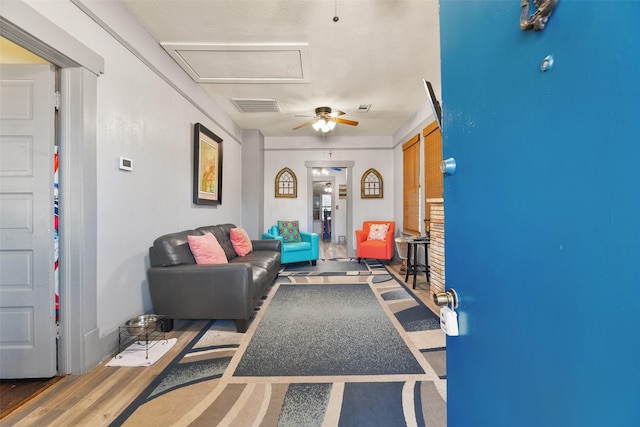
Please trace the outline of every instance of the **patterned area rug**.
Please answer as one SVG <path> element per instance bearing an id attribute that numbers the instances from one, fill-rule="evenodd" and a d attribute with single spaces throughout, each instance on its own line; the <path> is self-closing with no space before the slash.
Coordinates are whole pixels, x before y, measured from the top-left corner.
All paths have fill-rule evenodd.
<path id="1" fill-rule="evenodd" d="M 388 426 L 423 425 L 446 426 L 446 381 L 444 377 L 444 333 L 439 329 L 439 319 L 381 265 L 369 262 L 366 270 L 359 270 L 355 261 L 340 261 L 346 263 L 332 275 L 310 271 L 305 274 L 281 275 L 244 335 L 237 333 L 233 321 L 211 321 L 115 421 L 112 425 L 275 426 Z M 360 273 L 346 275 L 345 271 Z"/>
<path id="2" fill-rule="evenodd" d="M 315 266 L 308 262 L 291 263 L 283 265 L 283 270 L 280 275 L 286 276 L 302 274 L 302 275 L 311 274 L 325 274 L 329 275 L 344 274 L 352 275 L 367 274 L 371 274 L 371 270 L 366 262 L 359 263 L 350 261 L 349 259 L 328 259 L 326 260 L 319 260 Z"/>

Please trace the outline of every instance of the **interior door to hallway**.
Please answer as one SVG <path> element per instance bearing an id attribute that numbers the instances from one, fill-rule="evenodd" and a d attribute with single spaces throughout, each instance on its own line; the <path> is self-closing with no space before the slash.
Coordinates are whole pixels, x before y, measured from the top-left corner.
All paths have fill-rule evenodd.
<path id="1" fill-rule="evenodd" d="M 54 234 L 53 177 L 55 77 L 55 68 L 49 65 L 0 65 L 0 213 L 0 378 L 44 378 L 56 375 L 56 330 L 54 296 L 55 292 L 54 273 Z"/>
<path id="2" fill-rule="evenodd" d="M 520 2 L 441 0 L 442 73 L 444 109 L 444 158 L 453 157 L 457 166 L 454 174 L 445 176 L 446 248 L 446 285 L 458 292 L 461 336 L 447 338 L 448 427 L 490 426 L 504 427 L 640 426 L 640 337 L 638 330 L 640 323 L 640 167 L 640 84 L 640 57 L 638 53 L 640 1 L 560 1 L 542 32 L 519 30 Z"/>

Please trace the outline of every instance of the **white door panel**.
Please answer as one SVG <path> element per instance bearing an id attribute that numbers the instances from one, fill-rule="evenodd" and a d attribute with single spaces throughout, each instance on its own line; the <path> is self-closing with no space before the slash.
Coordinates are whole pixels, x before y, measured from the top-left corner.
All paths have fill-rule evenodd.
<path id="1" fill-rule="evenodd" d="M 50 65 L 1 65 L 0 70 L 0 378 L 27 378 L 50 377 L 56 375 L 56 335 L 54 293 L 53 186 L 55 71 Z"/>

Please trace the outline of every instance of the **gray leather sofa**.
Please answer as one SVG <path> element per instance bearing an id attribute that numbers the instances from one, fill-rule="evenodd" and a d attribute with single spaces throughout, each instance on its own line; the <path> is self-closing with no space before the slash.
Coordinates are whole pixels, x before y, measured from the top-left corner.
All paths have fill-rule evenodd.
<path id="1" fill-rule="evenodd" d="M 174 319 L 234 319 L 238 332 L 245 332 L 254 308 L 276 278 L 281 268 L 281 243 L 277 240 L 252 240 L 253 251 L 242 257 L 237 256 L 230 241 L 230 230 L 236 226 L 232 224 L 220 224 L 168 234 L 157 238 L 149 249 L 150 259 L 148 274 L 149 287 L 155 314 L 164 315 L 164 326 L 166 331 L 172 330 Z M 207 232 L 213 233 L 224 250 L 229 263 L 212 265 L 197 264 L 188 244 L 188 235 L 201 235 Z"/>

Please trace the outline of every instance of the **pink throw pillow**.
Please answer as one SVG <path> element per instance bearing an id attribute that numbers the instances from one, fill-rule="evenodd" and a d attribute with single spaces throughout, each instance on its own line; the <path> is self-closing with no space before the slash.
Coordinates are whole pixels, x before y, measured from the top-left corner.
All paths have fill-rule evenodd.
<path id="1" fill-rule="evenodd" d="M 230 231 L 230 239 L 232 244 L 235 251 L 238 256 L 245 256 L 253 250 L 251 240 L 248 234 L 244 229 L 240 228 L 231 228 Z"/>
<path id="2" fill-rule="evenodd" d="M 193 254 L 197 264 L 220 264 L 229 263 L 221 246 L 213 234 L 209 233 L 206 233 L 201 236 L 193 236 L 191 235 L 187 236 L 189 246 Z"/>
<path id="3" fill-rule="evenodd" d="M 368 240 L 385 240 L 386 236 L 386 234 L 389 228 L 389 224 L 371 224 L 370 227 L 369 233 Z"/>

